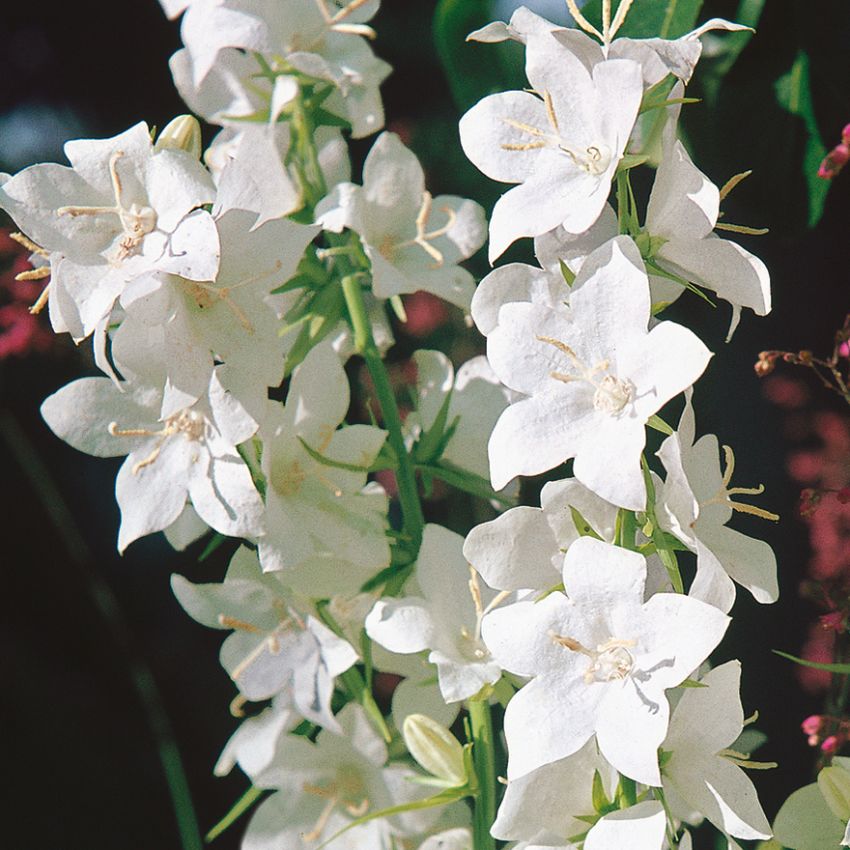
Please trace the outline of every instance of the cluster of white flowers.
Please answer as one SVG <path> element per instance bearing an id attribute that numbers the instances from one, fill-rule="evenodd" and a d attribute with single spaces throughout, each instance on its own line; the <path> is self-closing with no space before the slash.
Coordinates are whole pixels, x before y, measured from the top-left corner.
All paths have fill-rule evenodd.
<path id="1" fill-rule="evenodd" d="M 180 549 L 212 530 L 243 541 L 221 583 L 195 585 L 175 575 L 173 590 L 188 614 L 207 627 L 229 630 L 220 659 L 238 690 L 231 709 L 244 720 L 223 752 L 216 773 L 239 766 L 267 796 L 246 827 L 245 850 L 318 848 L 344 830 L 347 849 L 492 850 L 498 838 L 518 849 L 655 850 L 691 846 L 687 826 L 709 821 L 729 839 L 768 839 L 772 831 L 743 767 L 758 767 L 736 743 L 745 727 L 738 661 L 710 669 L 706 661 L 727 630 L 737 582 L 764 604 L 777 599 L 776 561 L 768 545 L 726 526 L 736 510 L 775 520 L 766 510 L 732 498 L 761 491 L 733 486 L 734 452 L 710 434 L 697 439 L 690 390 L 709 365 L 712 354 L 692 331 L 659 315 L 683 292 L 709 290 L 733 306 L 732 330 L 744 306 L 761 315 L 770 309 L 769 279 L 762 261 L 714 230 L 748 230 L 718 223 L 720 202 L 741 174 L 719 190 L 693 163 L 675 133 L 684 92 L 700 54 L 702 32 L 737 27 L 716 19 L 678 40 L 615 38 L 631 3 L 605 4 L 601 32 L 570 5 L 581 28 L 560 28 L 524 9 L 469 36 L 484 43 L 512 39 L 524 45 L 529 88 L 485 97 L 460 122 L 461 144 L 480 171 L 512 186 L 497 203 L 488 229 L 491 262 L 522 237 L 532 237 L 539 267 L 513 263 L 494 269 L 478 286 L 459 264 L 484 245 L 488 226 L 475 201 L 429 194 L 419 162 L 394 133 L 381 133 L 366 159 L 361 183 L 353 183 L 342 127 L 358 138 L 382 129 L 380 85 L 390 70 L 368 46 L 380 0 L 160 0 L 170 17 L 182 17 L 183 47 L 171 60 L 175 84 L 192 111 L 222 129 L 202 155 L 198 121 L 182 115 L 156 136 L 142 122 L 113 139 L 67 143 L 68 166 L 40 164 L 0 179 L 0 201 L 51 269 L 47 301 L 54 330 L 92 341 L 102 376 L 76 380 L 46 400 L 41 411 L 53 431 L 76 448 L 98 456 L 128 455 L 115 483 L 121 518 L 118 548 L 160 530 Z M 404 316 L 400 295 L 425 290 L 472 314 L 488 352 L 457 368 L 440 352 L 417 351 L 416 407 L 402 423 L 381 355 L 392 343 L 390 312 Z M 503 507 L 519 492 L 514 478 L 551 472 L 538 507 L 514 506 L 463 536 L 424 521 L 416 476 L 435 477 Z M 781 818 L 791 847 L 807 850 L 846 843 L 850 806 L 811 786 L 797 795 L 817 799 L 826 843 L 794 842 L 794 816 Z M 350 424 L 347 360 L 365 358 L 382 421 Z M 644 216 L 639 213 L 629 172 L 649 161 L 658 167 Z M 386 712 L 371 694 L 375 670 L 403 677 Z M 388 495 L 371 473 L 394 471 L 403 521 L 391 528 Z M 497 781 L 498 746 L 489 710 L 504 705 L 505 791 Z M 684 407 L 675 431 L 658 414 L 674 398 Z M 696 555 L 696 576 L 684 582 L 676 553 Z M 667 434 L 654 459 L 647 456 L 647 427 Z M 467 710 L 465 745 L 448 730 L 463 707 Z"/>

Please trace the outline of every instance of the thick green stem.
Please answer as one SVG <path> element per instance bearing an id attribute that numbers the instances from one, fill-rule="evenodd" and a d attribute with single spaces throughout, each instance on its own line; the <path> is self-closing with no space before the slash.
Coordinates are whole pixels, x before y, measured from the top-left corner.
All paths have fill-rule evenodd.
<path id="1" fill-rule="evenodd" d="M 490 706 L 487 700 L 471 700 L 468 704 L 469 717 L 473 748 L 472 752 L 476 775 L 478 791 L 474 801 L 473 824 L 473 850 L 495 850 L 495 841 L 490 832 L 496 813 L 496 773 L 493 729 Z"/>
<path id="2" fill-rule="evenodd" d="M 343 292 L 354 332 L 355 349 L 364 359 L 371 376 L 383 417 L 384 424 L 388 431 L 388 441 L 398 460 L 396 475 L 403 518 L 403 530 L 412 542 L 413 551 L 417 551 L 421 542 L 424 521 L 413 464 L 404 441 L 401 418 L 388 374 L 373 337 L 371 325 L 367 314 L 360 282 L 356 276 L 351 275 L 343 279 Z"/>

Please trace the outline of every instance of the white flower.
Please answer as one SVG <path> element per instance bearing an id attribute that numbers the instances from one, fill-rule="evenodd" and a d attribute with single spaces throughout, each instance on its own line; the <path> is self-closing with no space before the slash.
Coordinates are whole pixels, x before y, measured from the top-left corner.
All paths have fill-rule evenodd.
<path id="1" fill-rule="evenodd" d="M 347 227 L 360 234 L 364 249 L 372 264 L 372 285 L 375 296 L 383 298 L 425 290 L 467 310 L 475 287 L 472 275 L 457 264 L 477 252 L 486 238 L 486 225 L 483 210 L 476 202 L 453 196 L 432 197 L 425 188 L 424 173 L 416 156 L 392 133 L 383 133 L 374 144 L 364 164 L 362 187 L 349 183 L 339 184 L 317 209 L 317 222 L 336 233 Z"/>
<path id="2" fill-rule="evenodd" d="M 581 835 L 587 831 L 587 821 L 580 819 L 596 815 L 592 791 L 595 771 L 599 773 L 602 789 L 608 799 L 613 799 L 618 777 L 616 772 L 599 754 L 595 740 L 590 739 L 573 755 L 541 767 L 519 778 L 509 782 L 491 830 L 492 835 L 501 840 L 522 840 L 534 845 L 568 845 L 573 837 Z"/>
<path id="3" fill-rule="evenodd" d="M 324 107 L 350 121 L 354 137 L 363 137 L 380 129 L 385 121 L 379 87 L 390 71 L 390 66 L 375 56 L 363 36 L 373 34 L 365 24 L 378 10 L 379 0 L 363 3 L 351 2 L 341 8 L 322 0 L 288 0 L 285 6 L 276 0 L 195 0 L 182 20 L 181 35 L 191 60 L 192 80 L 197 87 L 217 64 L 220 52 L 228 48 L 263 54 L 274 72 L 285 75 L 293 70 L 330 83 L 337 89 L 324 103 Z M 256 85 L 256 78 L 245 75 L 241 83 Z"/>
<path id="4" fill-rule="evenodd" d="M 116 478 L 116 496 L 123 515 L 117 544 L 120 552 L 139 537 L 168 528 L 182 514 L 188 498 L 201 519 L 220 533 L 238 537 L 254 537 L 263 533 L 262 504 L 247 467 L 235 448 L 253 434 L 258 425 L 223 388 L 214 371 L 207 396 L 191 406 L 161 418 L 162 393 L 157 387 L 129 381 L 119 387 L 107 378 L 84 378 L 71 383 L 46 399 L 41 408 L 42 415 L 55 434 L 79 450 L 101 457 L 128 455 Z"/>
<path id="5" fill-rule="evenodd" d="M 293 276 L 303 253 L 318 229 L 286 220 L 272 221 L 251 230 L 255 218 L 250 212 L 230 210 L 215 221 L 222 248 L 221 262 L 216 280 L 195 281 L 172 275 L 145 276 L 130 283 L 120 299 L 127 315 L 115 336 L 113 356 L 121 367 L 129 349 L 146 344 L 138 341 L 139 336 L 152 333 L 161 349 L 168 380 L 163 415 L 193 403 L 205 391 L 216 363 L 223 381 L 256 416 L 262 415 L 268 387 L 277 387 L 284 377 L 285 359 L 292 338 L 281 337 L 279 315 L 272 291 Z"/>
<path id="6" fill-rule="evenodd" d="M 172 588 L 179 602 L 193 619 L 210 628 L 234 630 L 222 645 L 220 660 L 246 701 L 262 701 L 280 694 L 305 718 L 326 728 L 340 729 L 330 710 L 335 677 L 350 668 L 357 660 L 357 654 L 349 643 L 338 637 L 306 610 L 300 610 L 292 594 L 275 575 L 263 575 L 256 554 L 243 547 L 233 556 L 223 584 L 194 584 L 179 575 L 172 576 Z M 264 735 L 270 733 L 282 719 L 263 722 Z"/>
<path id="7" fill-rule="evenodd" d="M 837 784 L 846 792 L 850 778 L 850 757 L 834 757 L 831 766 L 821 771 L 817 782 L 807 785 L 791 794 L 781 808 L 774 823 L 775 839 L 790 850 L 837 850 L 841 847 L 850 846 L 850 807 L 837 798 L 829 786 Z M 824 775 L 826 771 L 833 771 L 834 775 L 828 779 Z"/>
<path id="8" fill-rule="evenodd" d="M 605 206 L 615 172 L 629 140 L 643 92 L 639 65 L 623 60 L 596 63 L 591 71 L 571 52 L 548 34 L 542 34 L 529 41 L 525 71 L 535 93 L 509 92 L 487 96 L 468 112 L 460 121 L 461 144 L 470 160 L 489 177 L 497 181 L 520 184 L 501 197 L 495 206 L 490 225 L 490 262 L 500 256 L 512 242 L 523 236 L 538 236 L 561 225 L 571 233 L 582 233 L 596 221 Z"/>
<path id="9" fill-rule="evenodd" d="M 705 369 L 711 354 L 692 332 L 672 322 L 663 322 L 646 331 L 650 316 L 649 287 L 636 246 L 626 237 L 617 237 L 587 258 L 573 287 L 568 313 L 553 311 L 540 304 L 508 303 L 501 308 L 498 328 L 488 337 L 488 359 L 501 382 L 528 397 L 510 405 L 497 422 L 489 443 L 492 486 L 498 490 L 515 476 L 541 473 L 574 456 L 574 476 L 605 500 L 629 509 L 644 510 L 647 497 L 639 460 L 645 444 L 645 423 L 663 404 L 693 383 Z"/>
<path id="10" fill-rule="evenodd" d="M 776 557 L 768 544 L 726 527 L 735 510 L 769 519 L 779 519 L 763 509 L 733 500 L 731 496 L 759 494 L 764 488 L 731 487 L 731 479 L 734 469 L 734 455 L 728 446 L 724 446 L 726 469 L 721 474 L 718 441 L 716 435 L 705 435 L 695 442 L 695 422 L 693 409 L 689 396 L 677 432 L 665 439 L 658 453 L 667 471 L 667 479 L 658 491 L 658 522 L 697 554 L 697 574 L 688 594 L 727 611 L 731 608 L 735 598 L 733 579 L 749 590 L 757 601 L 767 604 L 776 601 L 779 594 L 776 570 Z"/>
<path id="11" fill-rule="evenodd" d="M 14 218 L 18 226 L 51 256 L 50 313 L 55 330 L 70 332 L 77 340 L 89 335 L 108 313 L 128 282 L 140 274 L 156 271 L 174 273 L 193 280 L 214 279 L 218 268 L 219 244 L 212 217 L 197 207 L 213 201 L 215 193 L 211 178 L 202 165 L 186 151 L 168 148 L 155 151 L 147 124 L 140 123 L 116 137 L 103 140 L 79 140 L 66 143 L 65 153 L 72 167 L 44 163 L 27 168 L 4 183 L 0 191 L 0 206 Z"/>
<path id="12" fill-rule="evenodd" d="M 595 732 L 600 752 L 618 771 L 644 784 L 660 786 L 657 749 L 667 733 L 669 706 L 664 691 L 681 683 L 706 657 L 722 637 L 730 620 L 715 608 L 680 594 L 660 593 L 643 602 L 647 567 L 643 556 L 586 536 L 571 544 L 564 561 L 563 582 L 567 595 L 555 591 L 538 602 L 521 602 L 491 612 L 484 618 L 482 634 L 496 661 L 507 671 L 532 679 L 509 702 L 504 725 L 509 750 L 508 779 L 518 778 L 537 768 L 577 752 Z"/>
<path id="13" fill-rule="evenodd" d="M 265 771 L 253 778 L 257 787 L 277 791 L 256 808 L 241 845 L 249 850 L 302 850 L 308 844 L 325 842 L 355 818 L 395 805 L 427 796 L 427 789 L 410 781 L 417 774 L 402 765 L 386 765 L 387 747 L 370 726 L 363 709 L 354 702 L 345 706 L 339 713 L 340 732 L 322 731 L 314 743 L 304 737 L 288 735 L 279 742 L 274 758 Z M 431 811 L 375 820 L 352 829 L 334 845 L 357 850 L 391 850 L 393 836 L 421 832 L 434 817 Z"/>
<path id="14" fill-rule="evenodd" d="M 464 556 L 481 575 L 489 586 L 498 590 L 517 591 L 525 588 L 545 592 L 560 584 L 565 552 L 580 536 L 572 508 L 576 510 L 602 539 L 613 543 L 617 511 L 617 507 L 600 498 L 574 479 L 545 483 L 540 496 L 541 508 L 521 506 L 510 509 L 492 521 L 478 525 L 470 531 L 464 544 Z"/>
<path id="15" fill-rule="evenodd" d="M 711 19 L 692 31 L 676 39 L 649 38 L 645 39 L 617 38 L 607 45 L 599 43 L 578 29 L 558 26 L 524 7 L 520 7 L 514 11 L 509 24 L 495 22 L 469 34 L 468 39 L 492 44 L 511 39 L 523 44 L 543 33 L 550 33 L 571 50 L 589 66 L 606 59 L 626 58 L 641 63 L 645 85 L 653 85 L 672 73 L 685 83 L 689 82 L 702 51 L 701 36 L 712 30 L 741 31 L 751 28 L 717 18 Z"/>
<path id="16" fill-rule="evenodd" d="M 662 746 L 662 783 L 666 793 L 670 789 L 690 807 L 706 817 L 724 833 L 743 839 L 768 839 L 772 832 L 759 803 L 755 788 L 738 764 L 746 764 L 747 754 L 736 753 L 728 749 L 742 733 L 744 722 L 739 693 L 741 668 L 739 662 L 731 661 L 712 670 L 701 679 L 702 687 L 685 690 L 674 710 L 667 736 Z"/>
<path id="17" fill-rule="evenodd" d="M 665 131 L 664 147 L 647 208 L 645 230 L 649 237 L 651 260 L 664 270 L 712 290 L 734 306 L 737 315 L 741 307 L 748 307 L 759 315 L 766 315 L 771 309 L 770 277 L 762 261 L 732 241 L 720 238 L 713 231 L 718 224 L 720 192 L 694 165 L 681 142 L 675 138 L 675 121 L 670 121 Z M 673 302 L 683 293 L 684 287 L 680 284 L 657 275 L 650 275 L 654 302 Z"/>
<path id="18" fill-rule="evenodd" d="M 428 524 L 425 528 L 415 574 L 422 596 L 379 600 L 366 619 L 365 628 L 372 639 L 393 652 L 407 654 L 430 650 L 429 661 L 436 665 L 441 692 L 446 702 L 454 702 L 474 696 L 485 686 L 497 682 L 501 676 L 501 667 L 494 662 L 480 635 L 482 618 L 488 609 L 502 599 L 486 588 L 481 588 L 462 555 L 462 537 L 437 525 Z"/>
<path id="19" fill-rule="evenodd" d="M 473 473 L 485 479 L 489 479 L 489 466 L 486 447 L 481 435 L 489 434 L 500 414 L 508 405 L 511 395 L 500 383 L 482 355 L 465 362 L 455 373 L 451 361 L 439 351 L 418 350 L 412 355 L 416 366 L 417 408 L 405 420 L 405 428 L 419 440 L 434 426 L 443 407 L 447 405 L 445 421 L 447 427 L 455 428 L 439 459 L 459 468 Z"/>
<path id="20" fill-rule="evenodd" d="M 338 467 L 334 463 L 365 468 L 372 464 L 386 438 L 386 432 L 373 426 L 353 425 L 337 430 L 348 410 L 350 394 L 348 380 L 339 359 L 327 342 L 313 348 L 293 374 L 284 408 L 273 404 L 259 431 L 263 442 L 262 468 L 266 478 L 266 535 L 259 540 L 259 556 L 264 570 L 285 570 L 287 583 L 316 597 L 356 591 L 364 581 L 390 564 L 390 550 L 386 533 L 387 495 L 377 483 L 367 483 L 367 473 Z M 330 460 L 330 464 L 319 462 L 304 446 Z"/>

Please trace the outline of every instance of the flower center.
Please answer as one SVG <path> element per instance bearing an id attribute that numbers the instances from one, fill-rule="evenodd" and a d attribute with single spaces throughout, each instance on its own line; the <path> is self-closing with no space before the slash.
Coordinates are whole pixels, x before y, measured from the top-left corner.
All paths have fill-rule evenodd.
<path id="1" fill-rule="evenodd" d="M 501 148 L 510 151 L 526 151 L 546 148 L 558 151 L 572 160 L 575 165 L 589 174 L 597 176 L 606 172 L 611 164 L 612 156 L 611 149 L 603 143 L 593 144 L 584 147 L 574 145 L 564 139 L 560 132 L 559 125 L 552 98 L 548 91 L 544 91 L 542 98 L 545 106 L 550 129 L 546 130 L 508 118 L 501 119 L 506 123 L 532 139 L 532 140 L 501 144 Z"/>
<path id="2" fill-rule="evenodd" d="M 598 645 L 595 650 L 585 647 L 577 640 L 564 636 L 559 635 L 551 630 L 550 635 L 553 642 L 570 650 L 584 655 L 590 659 L 590 663 L 584 675 L 584 681 L 588 684 L 595 682 L 606 682 L 623 680 L 633 671 L 635 660 L 630 650 L 636 645 L 636 640 L 618 639 L 613 637 Z"/>
<path id="3" fill-rule="evenodd" d="M 575 372 L 570 374 L 554 371 L 549 376 L 562 383 L 571 383 L 578 380 L 588 383 L 595 389 L 593 403 L 594 409 L 612 416 L 618 416 L 634 398 L 636 388 L 630 379 L 622 379 L 609 373 L 599 378 L 600 373 L 608 372 L 611 363 L 606 359 L 589 368 L 567 344 L 551 337 L 537 336 L 537 340 L 551 345 L 568 357 Z"/>
<path id="4" fill-rule="evenodd" d="M 205 438 L 207 425 L 207 421 L 204 416 L 192 410 L 185 409 L 173 415 L 165 420 L 160 430 L 152 430 L 143 428 L 131 429 L 119 429 L 117 422 L 110 422 L 107 429 L 110 435 L 116 437 L 157 437 L 158 439 L 151 452 L 148 456 L 134 465 L 131 474 L 136 475 L 141 469 L 154 463 L 157 459 L 164 444 L 171 437 L 181 433 L 188 440 L 199 442 Z"/>
<path id="5" fill-rule="evenodd" d="M 99 206 L 65 206 L 57 209 L 57 215 L 68 215 L 72 217 L 87 215 L 116 215 L 119 219 L 123 233 L 118 241 L 112 260 L 117 263 L 138 253 L 145 236 L 155 230 L 157 225 L 157 215 L 155 210 L 149 206 L 132 203 L 128 208 L 122 204 L 122 183 L 117 168 L 118 161 L 126 155 L 120 150 L 113 153 L 109 161 L 109 171 L 115 204 L 111 207 Z"/>

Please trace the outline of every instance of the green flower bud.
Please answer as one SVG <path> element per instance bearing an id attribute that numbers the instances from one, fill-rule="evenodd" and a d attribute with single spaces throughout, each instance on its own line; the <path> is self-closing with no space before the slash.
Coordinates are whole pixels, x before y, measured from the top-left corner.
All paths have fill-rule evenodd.
<path id="1" fill-rule="evenodd" d="M 171 120 L 159 135 L 154 147 L 156 152 L 166 149 L 178 149 L 186 151 L 196 158 L 200 159 L 201 153 L 201 131 L 200 124 L 194 116 L 183 114 Z"/>
<path id="2" fill-rule="evenodd" d="M 412 756 L 428 773 L 445 781 L 453 787 L 463 786 L 468 782 L 464 767 L 463 748 L 449 730 L 429 717 L 421 714 L 412 714 L 405 718 L 402 731 L 405 743 Z"/>
<path id="3" fill-rule="evenodd" d="M 830 766 L 821 770 L 817 779 L 818 786 L 831 811 L 842 821 L 846 823 L 850 818 L 850 772 L 838 766 Z"/>

